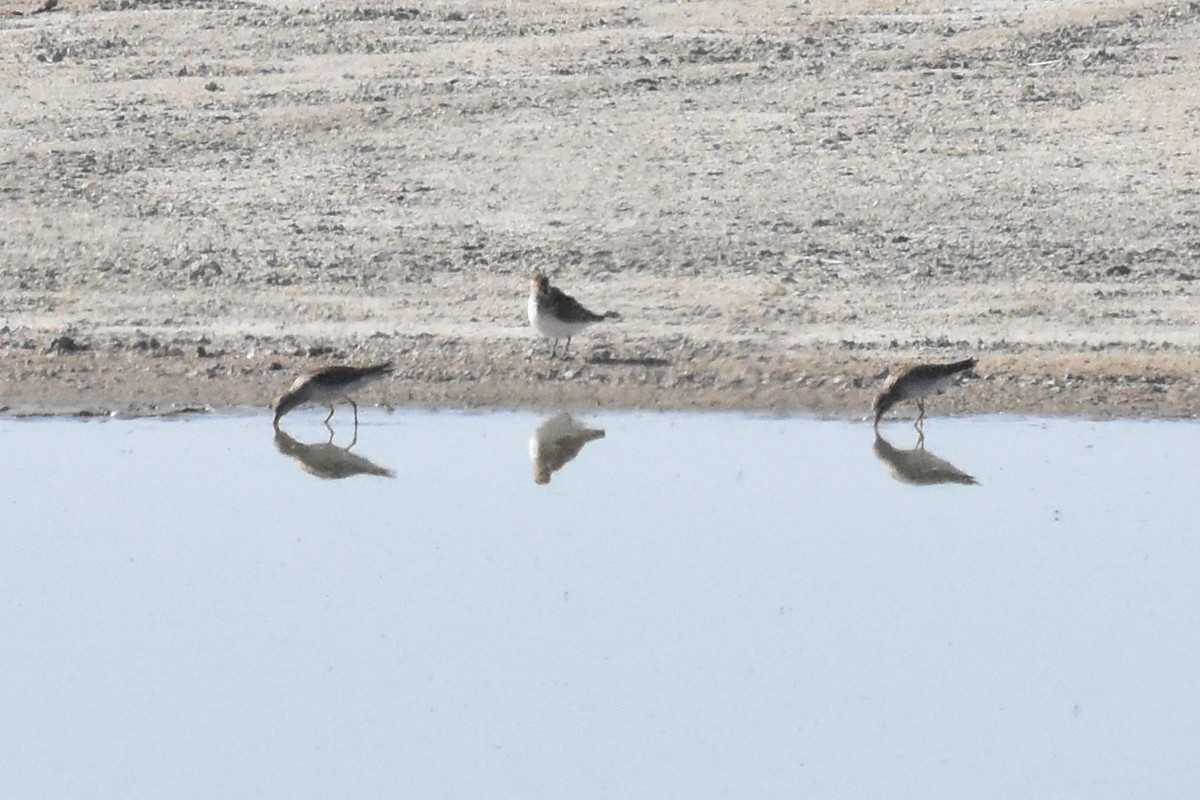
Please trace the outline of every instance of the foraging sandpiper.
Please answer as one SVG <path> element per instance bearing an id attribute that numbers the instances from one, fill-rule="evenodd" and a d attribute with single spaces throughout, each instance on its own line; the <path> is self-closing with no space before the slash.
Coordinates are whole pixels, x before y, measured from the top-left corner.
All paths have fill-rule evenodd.
<path id="1" fill-rule="evenodd" d="M 538 273 L 531 278 L 531 290 L 528 302 L 528 317 L 532 326 L 545 337 L 553 340 L 551 358 L 555 354 L 558 340 L 565 337 L 564 358 L 569 348 L 571 338 L 589 325 L 608 319 L 618 319 L 621 315 L 612 311 L 599 314 L 590 311 L 575 299 L 552 286 L 545 275 Z"/>
<path id="2" fill-rule="evenodd" d="M 943 390 L 956 374 L 974 368 L 977 359 L 969 358 L 961 361 L 945 364 L 917 364 L 901 367 L 892 371 L 889 375 L 873 404 L 875 418 L 874 423 L 877 428 L 885 412 L 898 402 L 911 399 L 916 401 L 919 413 L 915 424 L 920 427 L 925 415 L 925 399 Z"/>
<path id="3" fill-rule="evenodd" d="M 333 415 L 335 401 L 344 400 L 352 404 L 356 428 L 358 423 L 357 406 L 349 394 L 368 384 L 392 373 L 394 367 L 390 361 L 366 367 L 330 366 L 308 372 L 297 378 L 290 388 L 273 403 L 275 413 L 273 425 L 278 426 L 280 418 L 297 406 L 308 402 L 329 405 L 329 414 L 324 421 L 327 426 Z"/>

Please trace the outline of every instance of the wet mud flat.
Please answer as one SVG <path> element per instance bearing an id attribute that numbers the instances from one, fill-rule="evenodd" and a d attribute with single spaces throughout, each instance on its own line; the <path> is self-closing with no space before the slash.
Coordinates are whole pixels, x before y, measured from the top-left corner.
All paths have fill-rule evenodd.
<path id="1" fill-rule="evenodd" d="M 14 412 L 133 412 L 267 405 L 300 370 L 318 363 L 397 360 L 397 380 L 364 399 L 400 406 L 572 406 L 766 409 L 861 414 L 892 362 L 978 357 L 975 374 L 931 406 L 931 413 L 1003 411 L 1115 416 L 1190 416 L 1200 404 L 1197 280 L 1200 6 L 1194 3 L 999 3 L 963 10 L 861 3 L 438 4 L 81 2 L 31 16 L 25 4 L 0 4 L 0 77 L 10 89 L 0 117 L 0 402 Z M 538 269 L 589 305 L 621 311 L 622 319 L 575 338 L 572 360 L 551 360 L 523 317 L 528 275 Z"/>

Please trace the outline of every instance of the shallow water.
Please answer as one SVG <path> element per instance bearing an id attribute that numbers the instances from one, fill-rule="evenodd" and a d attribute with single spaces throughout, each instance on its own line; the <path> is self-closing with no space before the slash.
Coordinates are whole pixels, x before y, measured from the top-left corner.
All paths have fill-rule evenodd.
<path id="1" fill-rule="evenodd" d="M 911 425 L 890 423 L 879 445 L 866 423 L 721 415 L 597 414 L 578 418 L 604 438 L 562 442 L 580 431 L 567 419 L 533 414 L 365 413 L 350 455 L 327 445 L 320 412 L 291 414 L 279 440 L 263 416 L 161 421 L 0 420 L 0 610 L 5 646 L 0 665 L 0 787 L 7 798 L 326 797 L 1180 797 L 1200 788 L 1200 693 L 1195 666 L 1200 641 L 1198 423 L 933 418 L 921 453 Z M 338 410 L 335 445 L 350 442 L 349 414 Z M 543 427 L 540 472 L 529 441 Z"/>

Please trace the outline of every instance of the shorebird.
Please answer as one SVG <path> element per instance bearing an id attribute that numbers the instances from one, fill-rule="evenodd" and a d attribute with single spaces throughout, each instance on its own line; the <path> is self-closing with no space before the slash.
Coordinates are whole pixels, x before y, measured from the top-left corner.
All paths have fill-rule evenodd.
<path id="1" fill-rule="evenodd" d="M 570 414 L 564 412 L 546 419 L 536 430 L 530 440 L 529 447 L 535 483 L 542 485 L 549 483 L 552 475 L 577 456 L 584 446 L 590 441 L 605 437 L 605 430 L 590 428 L 574 419 Z"/>
<path id="2" fill-rule="evenodd" d="M 334 413 L 334 403 L 340 400 L 348 401 L 354 409 L 354 420 L 357 428 L 357 405 L 349 394 L 368 384 L 392 373 L 393 367 L 390 361 L 366 367 L 338 366 L 325 367 L 300 375 L 288 390 L 273 403 L 275 414 L 273 424 L 277 427 L 282 416 L 301 404 L 309 402 L 328 405 L 330 414 L 323 420 L 327 426 Z"/>
<path id="3" fill-rule="evenodd" d="M 528 302 L 528 317 L 532 326 L 545 337 L 553 340 L 551 358 L 555 354 L 558 340 L 565 337 L 564 358 L 569 348 L 571 338 L 589 325 L 608 319 L 617 319 L 621 315 L 612 311 L 598 314 L 587 309 L 574 298 L 552 286 L 545 275 L 538 273 L 531 278 L 531 290 Z"/>
<path id="4" fill-rule="evenodd" d="M 915 423 L 919 428 L 925 416 L 925 398 L 942 391 L 956 374 L 972 368 L 977 364 L 973 357 L 961 361 L 944 364 L 916 364 L 902 367 L 891 372 L 873 404 L 875 419 L 874 423 L 877 428 L 885 412 L 898 402 L 911 399 L 916 401 L 919 411 L 919 415 Z"/>

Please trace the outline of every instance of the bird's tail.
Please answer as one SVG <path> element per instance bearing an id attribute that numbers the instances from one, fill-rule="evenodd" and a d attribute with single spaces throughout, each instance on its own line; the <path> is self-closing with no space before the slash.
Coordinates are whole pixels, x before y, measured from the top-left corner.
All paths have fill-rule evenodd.
<path id="1" fill-rule="evenodd" d="M 621 315 L 615 311 L 607 311 L 601 316 L 605 319 L 610 319 L 617 320 L 621 319 Z"/>
<path id="2" fill-rule="evenodd" d="M 974 368 L 978 361 L 973 357 L 947 365 L 947 368 L 950 372 L 955 373 L 962 372 Z"/>
<path id="3" fill-rule="evenodd" d="M 389 360 L 372 366 L 368 368 L 369 374 L 391 374 L 394 370 L 394 366 L 393 362 Z"/>

